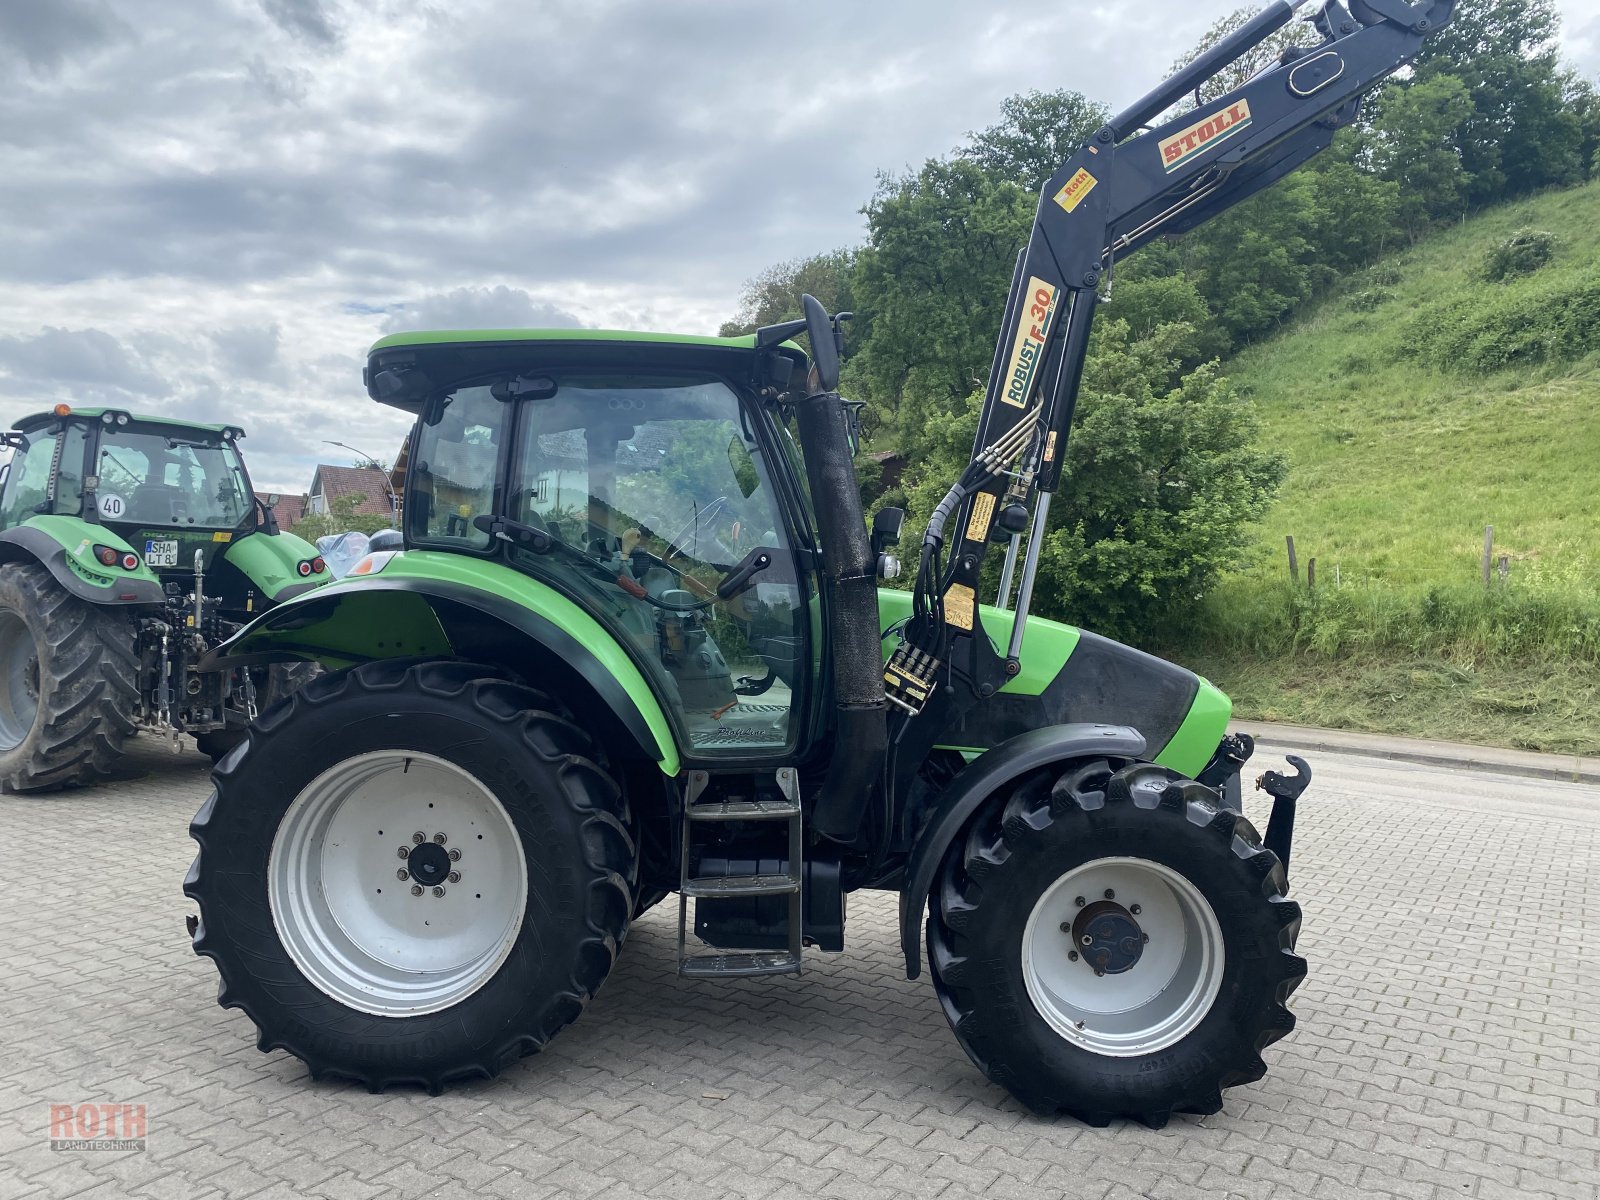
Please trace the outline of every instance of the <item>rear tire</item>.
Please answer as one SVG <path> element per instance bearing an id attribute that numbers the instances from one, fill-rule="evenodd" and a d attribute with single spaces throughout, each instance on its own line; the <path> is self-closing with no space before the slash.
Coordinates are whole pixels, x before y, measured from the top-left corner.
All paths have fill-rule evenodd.
<path id="1" fill-rule="evenodd" d="M 1121 767 L 1100 760 L 1076 764 L 1057 778 L 1038 772 L 983 812 L 943 863 L 927 929 L 931 974 L 946 1015 L 973 1063 L 1037 1113 L 1065 1112 L 1096 1126 L 1127 1116 L 1159 1129 L 1176 1112 L 1218 1112 L 1223 1088 L 1257 1080 L 1266 1072 L 1260 1051 L 1294 1028 L 1287 998 L 1306 973 L 1305 961 L 1292 952 L 1300 921 L 1299 905 L 1286 899 L 1285 872 L 1245 819 L 1221 807 L 1215 791 L 1152 763 Z"/>
<path id="2" fill-rule="evenodd" d="M 120 612 L 97 607 L 68 593 L 43 566 L 30 562 L 12 562 L 0 568 L 0 784 L 12 792 L 44 791 L 90 782 L 112 770 L 126 738 L 133 732 L 133 716 L 138 699 L 134 629 Z"/>
<path id="3" fill-rule="evenodd" d="M 436 1093 L 454 1080 L 492 1076 L 518 1057 L 536 1051 L 578 1016 L 608 975 L 628 928 L 636 857 L 623 796 L 585 734 L 543 696 L 470 663 L 391 660 L 319 677 L 248 727 L 245 743 L 214 770 L 214 791 L 189 828 L 200 847 L 184 887 L 201 908 L 193 948 L 215 961 L 222 979 L 219 1004 L 243 1009 L 259 1029 L 260 1049 L 282 1048 L 305 1061 L 313 1076 L 350 1078 L 374 1090 L 414 1082 Z"/>

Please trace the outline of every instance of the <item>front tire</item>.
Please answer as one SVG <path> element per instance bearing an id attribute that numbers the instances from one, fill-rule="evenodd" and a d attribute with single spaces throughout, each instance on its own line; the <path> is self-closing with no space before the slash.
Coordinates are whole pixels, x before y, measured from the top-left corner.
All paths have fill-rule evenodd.
<path id="1" fill-rule="evenodd" d="M 133 732 L 133 715 L 138 699 L 134 631 L 122 615 L 90 604 L 69 594 L 44 567 L 32 562 L 12 562 L 0 568 L 0 783 L 13 792 L 45 791 L 94 781 L 112 770 L 126 738 Z"/>
<path id="2" fill-rule="evenodd" d="M 184 887 L 201 908 L 193 948 L 216 962 L 222 981 L 220 1004 L 244 1009 L 260 1030 L 260 1049 L 283 1048 L 305 1061 L 313 1075 L 349 1078 L 376 1090 L 409 1081 L 436 1093 L 453 1080 L 492 1076 L 520 1056 L 537 1050 L 581 1013 L 611 969 L 630 922 L 635 851 L 621 790 L 597 761 L 590 739 L 540 694 L 464 662 L 378 662 L 317 679 L 261 718 L 213 773 L 214 790 L 189 829 L 200 848 Z"/>
<path id="3" fill-rule="evenodd" d="M 980 1069 L 1038 1113 L 1068 1113 L 1096 1126 L 1127 1116 L 1159 1129 L 1176 1112 L 1210 1113 L 1220 1110 L 1222 1088 L 1259 1079 L 1266 1069 L 1259 1052 L 1294 1027 L 1287 1000 L 1307 969 L 1293 949 L 1301 918 L 1281 866 L 1242 817 L 1221 807 L 1216 792 L 1151 763 L 1121 767 L 1099 760 L 1073 766 L 1057 778 L 1037 773 L 981 815 L 943 863 L 928 925 L 929 962 L 937 993 L 960 1042 Z"/>

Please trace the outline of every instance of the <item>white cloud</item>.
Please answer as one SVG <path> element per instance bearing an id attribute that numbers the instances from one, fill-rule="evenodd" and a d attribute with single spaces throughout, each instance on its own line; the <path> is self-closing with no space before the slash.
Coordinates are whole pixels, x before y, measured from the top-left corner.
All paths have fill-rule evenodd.
<path id="1" fill-rule="evenodd" d="M 429 0 L 243 0 L 190 6 L 150 0 L 53 0 L 48 4 L 0 4 L 0 149 L 6 164 L 0 269 L 0 422 L 60 399 L 121 394 L 129 404 L 245 425 L 253 471 L 267 486 L 299 491 L 332 437 L 389 456 L 406 421 L 366 398 L 359 379 L 364 350 L 380 334 L 399 327 L 538 323 L 709 332 L 734 312 L 743 282 L 771 263 L 859 241 L 878 171 L 913 167 L 994 121 L 1005 95 L 1069 86 L 1118 107 L 1149 87 L 1233 0 L 1205 4 L 932 0 L 786 6 L 707 0 L 666 5 L 640 0 Z M 1596 0 L 1568 0 L 1569 47 L 1593 55 Z"/>

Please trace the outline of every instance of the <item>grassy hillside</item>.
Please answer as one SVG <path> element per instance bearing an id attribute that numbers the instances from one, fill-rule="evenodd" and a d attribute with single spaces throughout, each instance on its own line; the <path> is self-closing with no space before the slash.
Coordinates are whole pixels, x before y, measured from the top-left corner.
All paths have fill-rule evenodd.
<path id="1" fill-rule="evenodd" d="M 1230 689 L 1244 715 L 1588 752 L 1600 751 L 1600 185 L 1588 185 L 1497 208 L 1397 253 L 1345 283 L 1281 334 L 1238 355 L 1225 370 L 1259 406 L 1265 440 L 1285 455 L 1291 468 L 1278 500 L 1260 532 L 1260 558 L 1227 582 L 1179 636 L 1177 653 Z M 1550 260 L 1532 272 L 1491 283 L 1482 276 L 1487 254 L 1527 227 L 1556 235 Z M 1478 580 L 1485 524 L 1495 526 L 1496 553 L 1511 556 L 1510 583 L 1487 595 Z M 1283 535 L 1293 533 L 1301 564 L 1316 556 L 1319 587 L 1314 595 L 1288 587 Z"/>
<path id="2" fill-rule="evenodd" d="M 1477 572 L 1485 524 L 1494 524 L 1499 551 L 1511 555 L 1514 575 L 1600 581 L 1600 346 L 1577 360 L 1528 362 L 1487 374 L 1437 362 L 1422 342 L 1427 326 L 1446 327 L 1462 309 L 1484 312 L 1513 292 L 1543 291 L 1592 276 L 1600 263 L 1600 185 L 1590 185 L 1495 209 L 1384 261 L 1346 285 L 1283 335 L 1245 351 L 1226 370 L 1259 406 L 1267 439 L 1289 458 L 1290 473 L 1261 535 L 1282 568 L 1284 534 L 1293 534 L 1302 559 L 1314 554 L 1325 572 L 1340 562 L 1342 576 L 1471 580 Z M 1550 263 L 1511 283 L 1488 283 L 1478 273 L 1489 249 L 1523 227 L 1549 231 L 1559 239 Z"/>

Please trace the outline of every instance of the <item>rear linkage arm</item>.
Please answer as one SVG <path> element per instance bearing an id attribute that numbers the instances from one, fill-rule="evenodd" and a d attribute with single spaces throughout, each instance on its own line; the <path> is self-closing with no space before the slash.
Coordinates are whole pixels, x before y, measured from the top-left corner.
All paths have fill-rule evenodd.
<path id="1" fill-rule="evenodd" d="M 1322 39 L 1315 47 L 1287 50 L 1279 62 L 1220 98 L 1149 129 L 1147 124 L 1287 23 L 1313 0 L 1279 0 L 1104 126 L 1044 184 L 1029 243 L 1018 258 L 987 387 L 972 462 L 935 511 L 924 536 L 912 618 L 885 670 L 887 696 L 907 721 L 938 696 L 960 709 L 990 695 L 1020 669 L 1019 654 L 1051 497 L 1058 486 L 1101 282 L 1109 279 L 1115 260 L 1159 236 L 1185 233 L 1284 176 L 1330 144 L 1336 130 L 1356 119 L 1362 95 L 1416 57 L 1427 35 L 1449 21 L 1456 0 L 1325 0 L 1310 19 Z M 1023 529 L 1029 532 L 1008 646 L 1003 659 L 976 623 L 977 587 L 990 542 L 1009 541 L 999 604 L 1006 605 Z M 947 526 L 955 520 L 949 566 L 943 565 Z M 956 699 L 944 682 L 961 677 L 966 695 Z"/>

